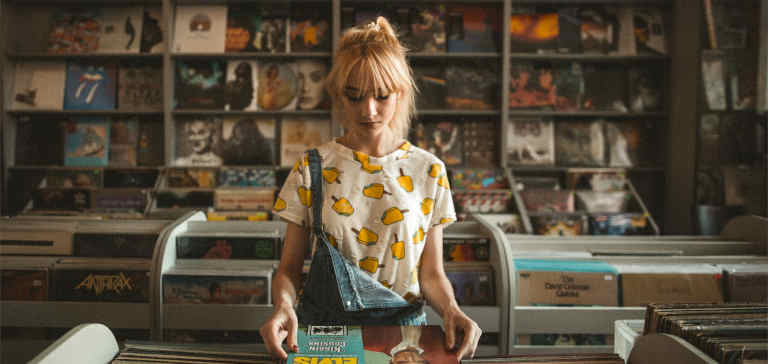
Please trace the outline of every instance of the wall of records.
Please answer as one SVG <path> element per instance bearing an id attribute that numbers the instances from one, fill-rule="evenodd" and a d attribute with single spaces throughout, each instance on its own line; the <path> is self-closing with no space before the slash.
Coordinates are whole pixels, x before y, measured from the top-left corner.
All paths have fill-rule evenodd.
<path id="1" fill-rule="evenodd" d="M 174 218 L 192 209 L 207 209 L 211 219 L 268 219 L 274 194 L 302 151 L 342 133 L 320 84 L 330 66 L 334 47 L 344 29 L 384 14 L 397 26 L 400 38 L 411 50 L 409 57 L 419 89 L 418 112 L 409 140 L 439 156 L 448 166 L 456 206 L 462 217 L 474 212 L 517 213 L 519 231 L 544 234 L 660 234 L 679 208 L 670 195 L 669 170 L 687 169 L 668 157 L 675 142 L 668 135 L 676 113 L 669 96 L 679 77 L 669 71 L 676 61 L 677 23 L 686 17 L 679 3 L 653 0 L 574 2 L 567 1 L 505 0 L 432 3 L 419 5 L 343 0 L 248 3 L 237 1 L 144 0 L 95 5 L 86 0 L 28 1 L 6 0 L 2 23 L 5 29 L 3 136 L 3 214 L 99 215 L 120 218 Z"/>

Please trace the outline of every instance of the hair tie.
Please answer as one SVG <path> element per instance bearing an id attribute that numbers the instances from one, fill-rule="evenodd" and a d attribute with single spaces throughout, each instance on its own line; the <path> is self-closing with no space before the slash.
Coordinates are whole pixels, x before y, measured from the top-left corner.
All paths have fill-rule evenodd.
<path id="1" fill-rule="evenodd" d="M 378 32 L 379 30 L 380 32 L 380 27 L 378 23 L 376 22 L 372 22 L 367 25 L 367 27 L 370 29 Z"/>

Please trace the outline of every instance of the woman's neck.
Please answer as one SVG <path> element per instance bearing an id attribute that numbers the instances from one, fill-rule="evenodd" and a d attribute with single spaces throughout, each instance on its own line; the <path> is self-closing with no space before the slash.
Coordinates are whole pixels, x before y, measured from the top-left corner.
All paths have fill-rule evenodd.
<path id="1" fill-rule="evenodd" d="M 337 139 L 337 142 L 353 150 L 362 152 L 374 157 L 383 157 L 395 151 L 400 145 L 402 141 L 389 131 L 375 135 L 362 135 L 355 133 L 346 133 L 341 137 Z"/>

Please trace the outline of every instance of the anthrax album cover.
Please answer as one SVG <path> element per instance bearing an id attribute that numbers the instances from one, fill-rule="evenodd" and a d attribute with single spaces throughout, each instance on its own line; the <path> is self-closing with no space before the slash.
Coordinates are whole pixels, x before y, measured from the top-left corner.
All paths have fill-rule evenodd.
<path id="1" fill-rule="evenodd" d="M 280 238 L 260 237 L 228 237 L 224 236 L 216 237 L 181 236 L 176 239 L 177 253 L 177 259 L 279 259 L 277 252 L 280 242 Z"/>
<path id="2" fill-rule="evenodd" d="M 56 301 L 90 301 L 113 302 L 149 302 L 149 270 L 136 270 L 128 268 L 120 269 L 55 269 L 53 271 L 53 283 Z"/>

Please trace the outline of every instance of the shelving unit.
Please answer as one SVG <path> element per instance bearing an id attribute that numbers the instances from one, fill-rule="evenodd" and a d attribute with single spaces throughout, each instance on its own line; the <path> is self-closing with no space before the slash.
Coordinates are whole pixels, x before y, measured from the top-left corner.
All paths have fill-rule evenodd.
<path id="1" fill-rule="evenodd" d="M 560 238 L 515 234 L 504 235 L 498 225 L 509 217 L 504 215 L 474 215 L 475 219 L 497 235 L 502 235 L 503 246 L 507 260 L 509 305 L 508 322 L 508 353 L 599 352 L 613 352 L 612 345 L 574 346 L 555 346 L 521 345 L 516 343 L 517 336 L 523 334 L 553 333 L 612 334 L 615 320 L 644 319 L 645 307 L 594 307 L 516 306 L 516 273 L 514 259 L 523 258 L 572 261 L 597 261 L 611 263 L 698 263 L 702 264 L 758 262 L 764 265 L 768 260 L 765 249 L 768 244 L 767 224 L 764 219 L 756 217 L 744 217 L 734 220 L 728 227 L 728 234 L 721 237 L 675 236 L 625 236 L 619 237 L 599 236 Z"/>

